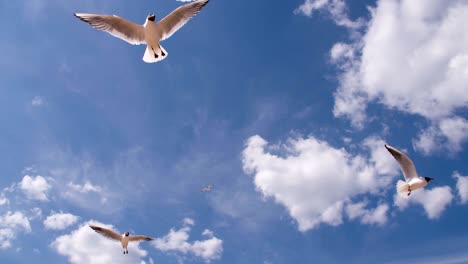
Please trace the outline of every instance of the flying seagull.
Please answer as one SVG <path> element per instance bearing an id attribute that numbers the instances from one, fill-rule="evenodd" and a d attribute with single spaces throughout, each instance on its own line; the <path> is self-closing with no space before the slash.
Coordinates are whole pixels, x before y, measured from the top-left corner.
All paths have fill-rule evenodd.
<path id="1" fill-rule="evenodd" d="M 156 16 L 153 14 L 148 15 L 144 24 L 140 25 L 114 15 L 89 14 L 85 13 L 75 13 L 74 16 L 89 24 L 95 28 L 106 32 L 129 43 L 134 45 L 147 44 L 146 50 L 143 57 L 143 61 L 150 63 L 158 62 L 166 58 L 169 53 L 160 45 L 160 41 L 167 39 L 171 36 L 201 10 L 210 0 L 198 0 L 179 7 L 160 21 L 155 22 Z"/>
<path id="2" fill-rule="evenodd" d="M 109 229 L 93 225 L 89 225 L 89 227 L 93 229 L 93 230 L 109 239 L 113 240 L 118 241 L 120 242 L 123 248 L 123 254 L 128 254 L 128 250 L 127 247 L 129 242 L 146 241 L 154 240 L 155 239 L 150 237 L 139 235 L 135 235 L 129 236 L 129 232 L 125 232 L 125 233 L 121 235 Z"/>
<path id="3" fill-rule="evenodd" d="M 208 184 L 208 185 L 200 190 L 202 192 L 207 192 L 211 191 L 214 185 L 212 184 Z"/>
<path id="4" fill-rule="evenodd" d="M 398 180 L 396 187 L 398 193 L 407 193 L 408 197 L 411 193 L 411 191 L 421 188 L 425 187 L 433 178 L 427 177 L 420 177 L 417 172 L 415 167 L 411 159 L 403 153 L 397 149 L 389 145 L 385 145 L 385 147 L 392 155 L 396 159 L 399 164 L 404 176 L 405 181 Z"/>

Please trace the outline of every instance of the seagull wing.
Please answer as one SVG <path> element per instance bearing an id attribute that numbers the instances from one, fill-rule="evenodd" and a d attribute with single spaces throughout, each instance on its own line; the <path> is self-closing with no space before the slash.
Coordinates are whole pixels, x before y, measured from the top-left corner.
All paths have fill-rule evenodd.
<path id="1" fill-rule="evenodd" d="M 93 225 L 89 225 L 90 227 L 91 228 L 98 233 L 110 239 L 118 241 L 121 241 L 122 236 L 119 234 L 111 230 L 101 227 Z"/>
<path id="2" fill-rule="evenodd" d="M 129 241 L 150 241 L 155 239 L 150 237 L 140 235 L 137 235 L 133 236 L 129 236 Z"/>
<path id="3" fill-rule="evenodd" d="M 97 14 L 75 13 L 74 16 L 85 22 L 89 24 L 96 29 L 101 30 L 106 32 L 131 44 L 137 45 L 145 43 L 145 38 L 144 27 L 135 23 L 129 21 L 114 15 L 101 15 Z"/>
<path id="4" fill-rule="evenodd" d="M 411 159 L 403 153 L 391 146 L 387 145 L 385 145 L 386 148 L 398 162 L 400 166 L 406 180 L 408 180 L 415 177 L 418 177 L 418 175 L 415 167 Z"/>
<path id="5" fill-rule="evenodd" d="M 161 40 L 165 40 L 171 36 L 179 29 L 184 25 L 202 9 L 210 0 L 198 0 L 182 6 L 176 9 L 160 21 L 159 20 L 158 24 L 161 28 L 162 32 Z"/>

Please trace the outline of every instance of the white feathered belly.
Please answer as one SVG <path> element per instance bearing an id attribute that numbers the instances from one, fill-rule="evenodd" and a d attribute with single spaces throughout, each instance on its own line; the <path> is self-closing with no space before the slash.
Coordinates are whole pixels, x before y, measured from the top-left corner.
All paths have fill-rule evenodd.
<path id="1" fill-rule="evenodd" d="M 145 38 L 147 46 L 142 60 L 148 63 L 152 63 L 160 61 L 166 58 L 168 54 L 166 50 L 161 46 L 159 42 L 161 37 L 161 33 L 158 29 L 155 23 L 149 22 L 145 24 Z"/>
<path id="2" fill-rule="evenodd" d="M 424 180 L 417 178 L 415 179 L 411 179 L 408 183 L 409 187 L 410 185 L 411 190 L 414 190 L 425 187 L 427 184 L 428 183 Z"/>
<path id="3" fill-rule="evenodd" d="M 397 183 L 397 192 L 402 193 L 406 193 L 409 191 L 408 188 L 409 186 L 411 191 L 417 190 L 417 189 L 425 187 L 427 184 L 427 182 L 426 181 L 419 178 L 415 178 L 413 179 L 412 179 L 407 182 L 399 180 Z"/>

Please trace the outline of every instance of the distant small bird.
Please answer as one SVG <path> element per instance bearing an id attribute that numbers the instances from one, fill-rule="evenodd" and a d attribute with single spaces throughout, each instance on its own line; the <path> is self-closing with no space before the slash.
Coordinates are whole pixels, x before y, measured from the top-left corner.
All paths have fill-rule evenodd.
<path id="1" fill-rule="evenodd" d="M 207 192 L 211 191 L 214 186 L 213 184 L 210 184 L 205 187 L 201 189 L 201 192 Z"/>
<path id="2" fill-rule="evenodd" d="M 89 225 L 89 227 L 93 229 L 93 230 L 109 239 L 114 240 L 121 242 L 121 244 L 123 248 L 123 254 L 128 254 L 128 250 L 127 247 L 129 242 L 144 241 L 148 241 L 153 240 L 155 239 L 150 237 L 139 235 L 131 236 L 130 237 L 129 232 L 125 232 L 125 233 L 121 235 L 111 230 L 101 227 L 93 225 Z"/>
<path id="3" fill-rule="evenodd" d="M 404 177 L 406 181 L 398 180 L 396 187 L 398 193 L 407 193 L 407 197 L 412 193 L 410 192 L 420 188 L 424 187 L 434 178 L 426 177 L 420 177 L 417 172 L 415 167 L 411 159 L 407 156 L 395 148 L 386 144 L 385 147 L 392 155 L 398 162 L 403 173 Z"/>
<path id="4" fill-rule="evenodd" d="M 169 54 L 164 48 L 160 46 L 160 41 L 167 39 L 171 36 L 201 10 L 210 0 L 198 0 L 179 7 L 167 16 L 158 22 L 155 22 L 156 16 L 153 14 L 148 15 L 143 26 L 129 21 L 114 15 L 89 14 L 85 13 L 75 13 L 74 16 L 89 24 L 95 28 L 106 32 L 131 44 L 137 45 L 142 44 L 148 44 L 142 60 L 150 64 L 164 59 Z"/>

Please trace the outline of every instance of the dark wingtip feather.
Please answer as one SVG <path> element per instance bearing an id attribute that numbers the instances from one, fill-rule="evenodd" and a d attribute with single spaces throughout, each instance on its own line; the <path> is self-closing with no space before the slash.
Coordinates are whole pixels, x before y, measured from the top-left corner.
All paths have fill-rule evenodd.
<path id="1" fill-rule="evenodd" d="M 93 225 L 89 225 L 90 228 L 96 231 L 101 230 L 101 228 L 97 226 Z"/>

